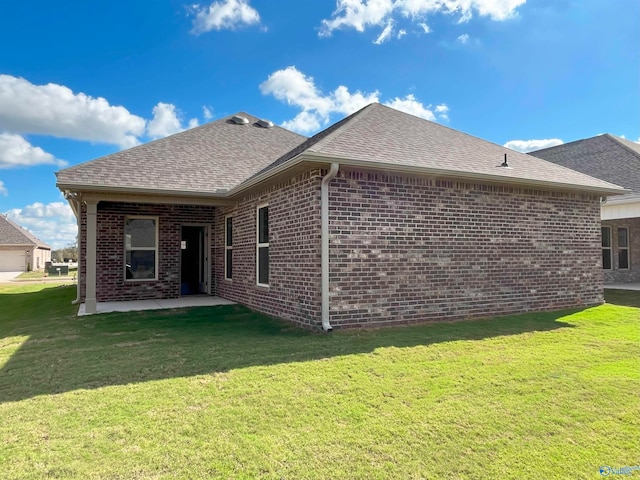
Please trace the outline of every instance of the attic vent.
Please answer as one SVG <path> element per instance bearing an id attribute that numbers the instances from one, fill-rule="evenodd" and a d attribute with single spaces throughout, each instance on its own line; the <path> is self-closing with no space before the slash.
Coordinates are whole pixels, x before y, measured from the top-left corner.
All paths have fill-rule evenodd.
<path id="1" fill-rule="evenodd" d="M 238 125 L 244 125 L 249 123 L 249 120 L 245 117 L 239 115 L 235 115 L 230 119 L 232 123 L 234 123 Z"/>
<path id="2" fill-rule="evenodd" d="M 261 119 L 256 122 L 256 125 L 261 127 L 264 128 L 273 128 L 274 125 L 272 121 Z"/>

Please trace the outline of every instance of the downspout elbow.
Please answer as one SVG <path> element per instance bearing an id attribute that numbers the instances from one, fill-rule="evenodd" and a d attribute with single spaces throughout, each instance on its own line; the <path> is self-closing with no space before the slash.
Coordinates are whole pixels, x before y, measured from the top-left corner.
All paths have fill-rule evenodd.
<path id="1" fill-rule="evenodd" d="M 321 307 L 322 327 L 324 331 L 329 332 L 334 330 L 330 323 L 329 306 L 329 183 L 338 173 L 340 164 L 336 163 L 332 163 L 329 171 L 325 177 L 323 177 L 321 184 Z"/>

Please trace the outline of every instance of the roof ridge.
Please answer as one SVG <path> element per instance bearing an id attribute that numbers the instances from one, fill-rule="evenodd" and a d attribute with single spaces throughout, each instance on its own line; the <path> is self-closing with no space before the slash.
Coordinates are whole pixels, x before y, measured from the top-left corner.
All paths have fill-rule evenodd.
<path id="1" fill-rule="evenodd" d="M 640 152 L 636 151 L 621 141 L 622 139 L 618 137 L 608 133 L 602 135 L 606 137 L 611 141 L 612 141 L 618 145 L 621 146 L 640 160 Z M 640 149 L 640 144 L 639 147 Z"/>
<path id="2" fill-rule="evenodd" d="M 248 116 L 251 124 L 255 123 L 259 120 L 265 118 L 256 116 L 242 110 L 235 113 L 227 115 L 195 127 L 190 128 L 159 138 L 154 139 L 128 148 L 124 148 L 114 152 L 65 168 L 55 172 L 56 176 L 61 171 L 73 171 L 80 166 L 84 168 L 89 164 L 96 162 L 108 157 L 127 151 L 136 150 L 143 147 L 161 142 L 167 141 L 176 136 L 189 131 L 191 132 L 204 129 L 215 123 L 228 120 L 237 115 Z M 292 133 L 296 133 L 282 127 L 274 124 L 273 128 L 281 129 Z"/>
<path id="3" fill-rule="evenodd" d="M 549 151 L 555 149 L 563 148 L 563 147 L 578 143 L 587 141 L 592 140 L 601 136 L 608 135 L 606 134 L 602 134 L 600 135 L 596 135 L 592 137 L 585 138 L 573 140 L 569 142 L 564 142 L 558 145 L 553 146 L 540 149 L 526 152 L 528 154 L 532 154 L 538 152 Z"/>
<path id="4" fill-rule="evenodd" d="M 3 219 L 30 243 L 34 244 L 39 247 L 47 247 L 51 248 L 50 246 L 41 240 L 28 230 L 24 227 L 15 222 L 11 219 L 5 214 L 0 214 Z"/>
<path id="5" fill-rule="evenodd" d="M 368 104 L 344 118 L 340 121 L 324 130 L 322 131 L 326 131 L 334 127 L 328 134 L 320 139 L 304 151 L 314 151 L 311 147 L 317 146 L 321 144 L 327 144 L 331 140 L 341 135 L 344 131 L 347 124 L 352 124 L 359 121 L 366 116 L 367 113 L 371 111 L 373 106 L 383 106 L 378 102 L 373 102 Z"/>
<path id="6" fill-rule="evenodd" d="M 306 139 L 297 146 L 287 152 L 265 167 L 248 178 L 242 180 L 236 187 L 260 175 L 277 166 L 282 164 L 295 157 L 307 151 L 313 151 L 311 148 L 330 136 L 361 112 L 372 105 L 373 103 L 367 105 L 330 126 L 322 130 L 311 137 Z"/>

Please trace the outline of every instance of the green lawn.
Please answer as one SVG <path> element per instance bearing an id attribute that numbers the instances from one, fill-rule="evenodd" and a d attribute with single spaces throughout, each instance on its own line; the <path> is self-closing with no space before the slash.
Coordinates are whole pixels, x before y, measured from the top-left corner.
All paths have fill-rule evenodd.
<path id="1" fill-rule="evenodd" d="M 64 280 L 75 280 L 77 276 L 77 269 L 70 269 L 67 275 L 50 275 L 45 270 L 40 270 L 24 272 L 17 277 L 17 280 L 36 280 L 46 278 L 54 278 Z"/>
<path id="2" fill-rule="evenodd" d="M 75 296 L 75 287 L 23 285 L 0 287 L 0 478 L 144 479 L 149 478 L 375 478 L 512 479 L 600 478 L 599 466 L 640 466 L 640 308 L 609 304 L 586 310 L 524 315 L 492 320 L 314 335 L 236 306 L 74 318 L 70 302 Z M 612 298 L 633 298 L 633 294 L 614 294 Z"/>

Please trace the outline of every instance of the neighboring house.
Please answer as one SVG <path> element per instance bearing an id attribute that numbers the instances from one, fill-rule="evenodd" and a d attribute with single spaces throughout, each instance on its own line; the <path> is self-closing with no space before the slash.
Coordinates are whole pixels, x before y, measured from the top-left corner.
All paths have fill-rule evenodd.
<path id="1" fill-rule="evenodd" d="M 602 262 L 606 284 L 640 282 L 640 144 L 608 134 L 592 137 L 529 153 L 535 156 L 589 175 L 624 187 L 628 190 L 625 194 L 604 200 L 601 209 L 602 231 Z"/>
<path id="2" fill-rule="evenodd" d="M 307 327 L 368 326 L 484 317 L 603 303 L 603 277 L 600 262 L 600 197 L 622 192 L 620 187 L 378 104 L 371 104 L 309 139 L 243 113 L 57 172 L 57 186 L 65 193 L 79 219 L 80 270 L 79 299 L 87 312 L 96 312 L 97 302 L 177 297 L 188 294 L 216 295 Z"/>
<path id="3" fill-rule="evenodd" d="M 51 247 L 17 224 L 4 215 L 0 214 L 0 271 L 7 272 L 20 272 L 45 269 L 45 262 L 51 261 Z"/>

